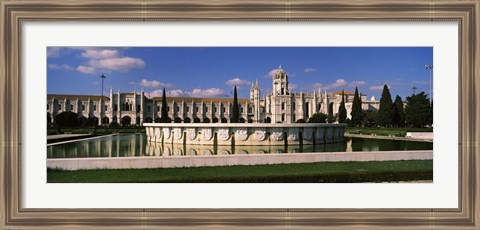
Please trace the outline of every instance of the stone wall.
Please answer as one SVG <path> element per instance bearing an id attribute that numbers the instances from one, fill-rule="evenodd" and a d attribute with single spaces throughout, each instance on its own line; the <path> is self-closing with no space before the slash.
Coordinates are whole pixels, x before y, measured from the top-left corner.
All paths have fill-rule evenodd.
<path id="1" fill-rule="evenodd" d="M 148 141 L 170 144 L 221 145 L 219 146 L 234 145 L 298 145 L 302 144 L 307 145 L 313 144 L 332 143 L 343 141 L 346 124 L 310 124 L 306 123 L 298 124 L 275 124 L 253 123 L 230 123 L 226 124 L 222 123 L 210 124 L 188 123 L 144 123 L 146 130 Z"/>

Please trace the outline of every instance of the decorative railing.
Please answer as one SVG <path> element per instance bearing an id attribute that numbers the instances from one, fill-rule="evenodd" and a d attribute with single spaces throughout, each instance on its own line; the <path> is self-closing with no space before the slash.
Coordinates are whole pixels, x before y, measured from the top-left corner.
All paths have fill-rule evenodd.
<path id="1" fill-rule="evenodd" d="M 284 124 L 256 123 L 142 123 L 146 130 L 148 141 L 166 144 L 187 144 L 232 146 L 239 145 L 306 145 L 326 143 L 333 143 L 343 141 L 346 124 L 322 124 L 318 123 Z"/>

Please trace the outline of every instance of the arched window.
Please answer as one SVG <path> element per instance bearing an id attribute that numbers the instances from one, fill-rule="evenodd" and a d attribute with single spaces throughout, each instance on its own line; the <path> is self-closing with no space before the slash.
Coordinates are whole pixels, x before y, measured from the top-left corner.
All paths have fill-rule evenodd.
<path id="1" fill-rule="evenodd" d="M 265 121 L 265 123 L 271 123 L 271 118 L 269 117 L 267 117 Z"/>
<path id="2" fill-rule="evenodd" d="M 122 116 L 121 122 L 123 126 L 130 125 L 131 123 L 131 118 L 128 116 L 124 116 L 123 118 Z"/>

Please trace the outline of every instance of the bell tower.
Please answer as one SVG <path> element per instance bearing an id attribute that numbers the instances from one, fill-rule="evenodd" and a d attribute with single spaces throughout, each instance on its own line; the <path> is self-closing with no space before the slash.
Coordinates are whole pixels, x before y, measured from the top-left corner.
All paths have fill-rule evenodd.
<path id="1" fill-rule="evenodd" d="M 273 92 L 271 92 L 275 95 L 289 95 L 288 84 L 288 74 L 283 70 L 281 64 L 278 69 L 276 71 L 273 77 Z"/>

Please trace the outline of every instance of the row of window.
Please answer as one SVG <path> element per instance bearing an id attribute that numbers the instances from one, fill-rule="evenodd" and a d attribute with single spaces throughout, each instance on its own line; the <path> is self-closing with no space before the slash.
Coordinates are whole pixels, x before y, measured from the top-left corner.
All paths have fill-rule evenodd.
<path id="1" fill-rule="evenodd" d="M 60 104 L 58 104 L 58 110 L 62 110 L 62 105 Z M 86 107 L 85 109 L 85 104 L 82 104 L 82 111 L 85 111 Z M 93 108 L 94 109 L 92 110 L 97 111 L 97 107 L 94 103 Z M 73 111 L 74 109 L 73 105 L 70 105 L 70 111 Z M 47 110 L 51 109 L 50 108 L 50 106 L 48 103 L 47 105 Z M 107 106 L 105 104 L 105 111 L 107 110 Z"/>
<path id="2" fill-rule="evenodd" d="M 132 104 L 124 103 L 126 104 L 122 104 L 122 111 L 133 111 L 133 106 Z M 118 111 L 118 105 L 114 103 L 114 111 Z M 136 111 L 139 112 L 141 111 L 141 106 L 137 105 Z M 248 113 L 252 113 L 253 108 L 252 107 L 248 107 Z M 97 112 L 97 107 L 95 103 L 93 106 L 93 110 Z M 62 110 L 62 105 L 58 103 L 58 110 Z M 147 112 L 151 112 L 151 107 L 147 105 Z M 175 113 L 179 111 L 179 106 L 175 106 Z M 217 108 L 213 106 L 213 113 L 217 113 Z M 198 106 L 193 108 L 195 109 L 194 113 L 198 113 Z M 222 106 L 222 112 L 224 113 L 226 112 L 226 108 Z M 82 111 L 85 111 L 85 104 L 82 104 Z M 205 112 L 208 113 L 208 111 L 209 107 L 205 107 Z M 70 105 L 70 111 L 73 111 L 73 105 Z M 167 112 L 170 112 L 170 106 L 167 106 Z M 189 106 L 186 106 L 186 112 L 189 112 Z M 49 110 L 51 105 L 47 104 L 47 105 L 47 110 Z M 244 111 L 242 107 L 240 107 L 240 112 L 243 113 L 243 110 Z M 160 106 L 157 106 L 157 111 L 160 111 Z M 105 104 L 105 111 L 107 111 L 107 107 Z"/>

